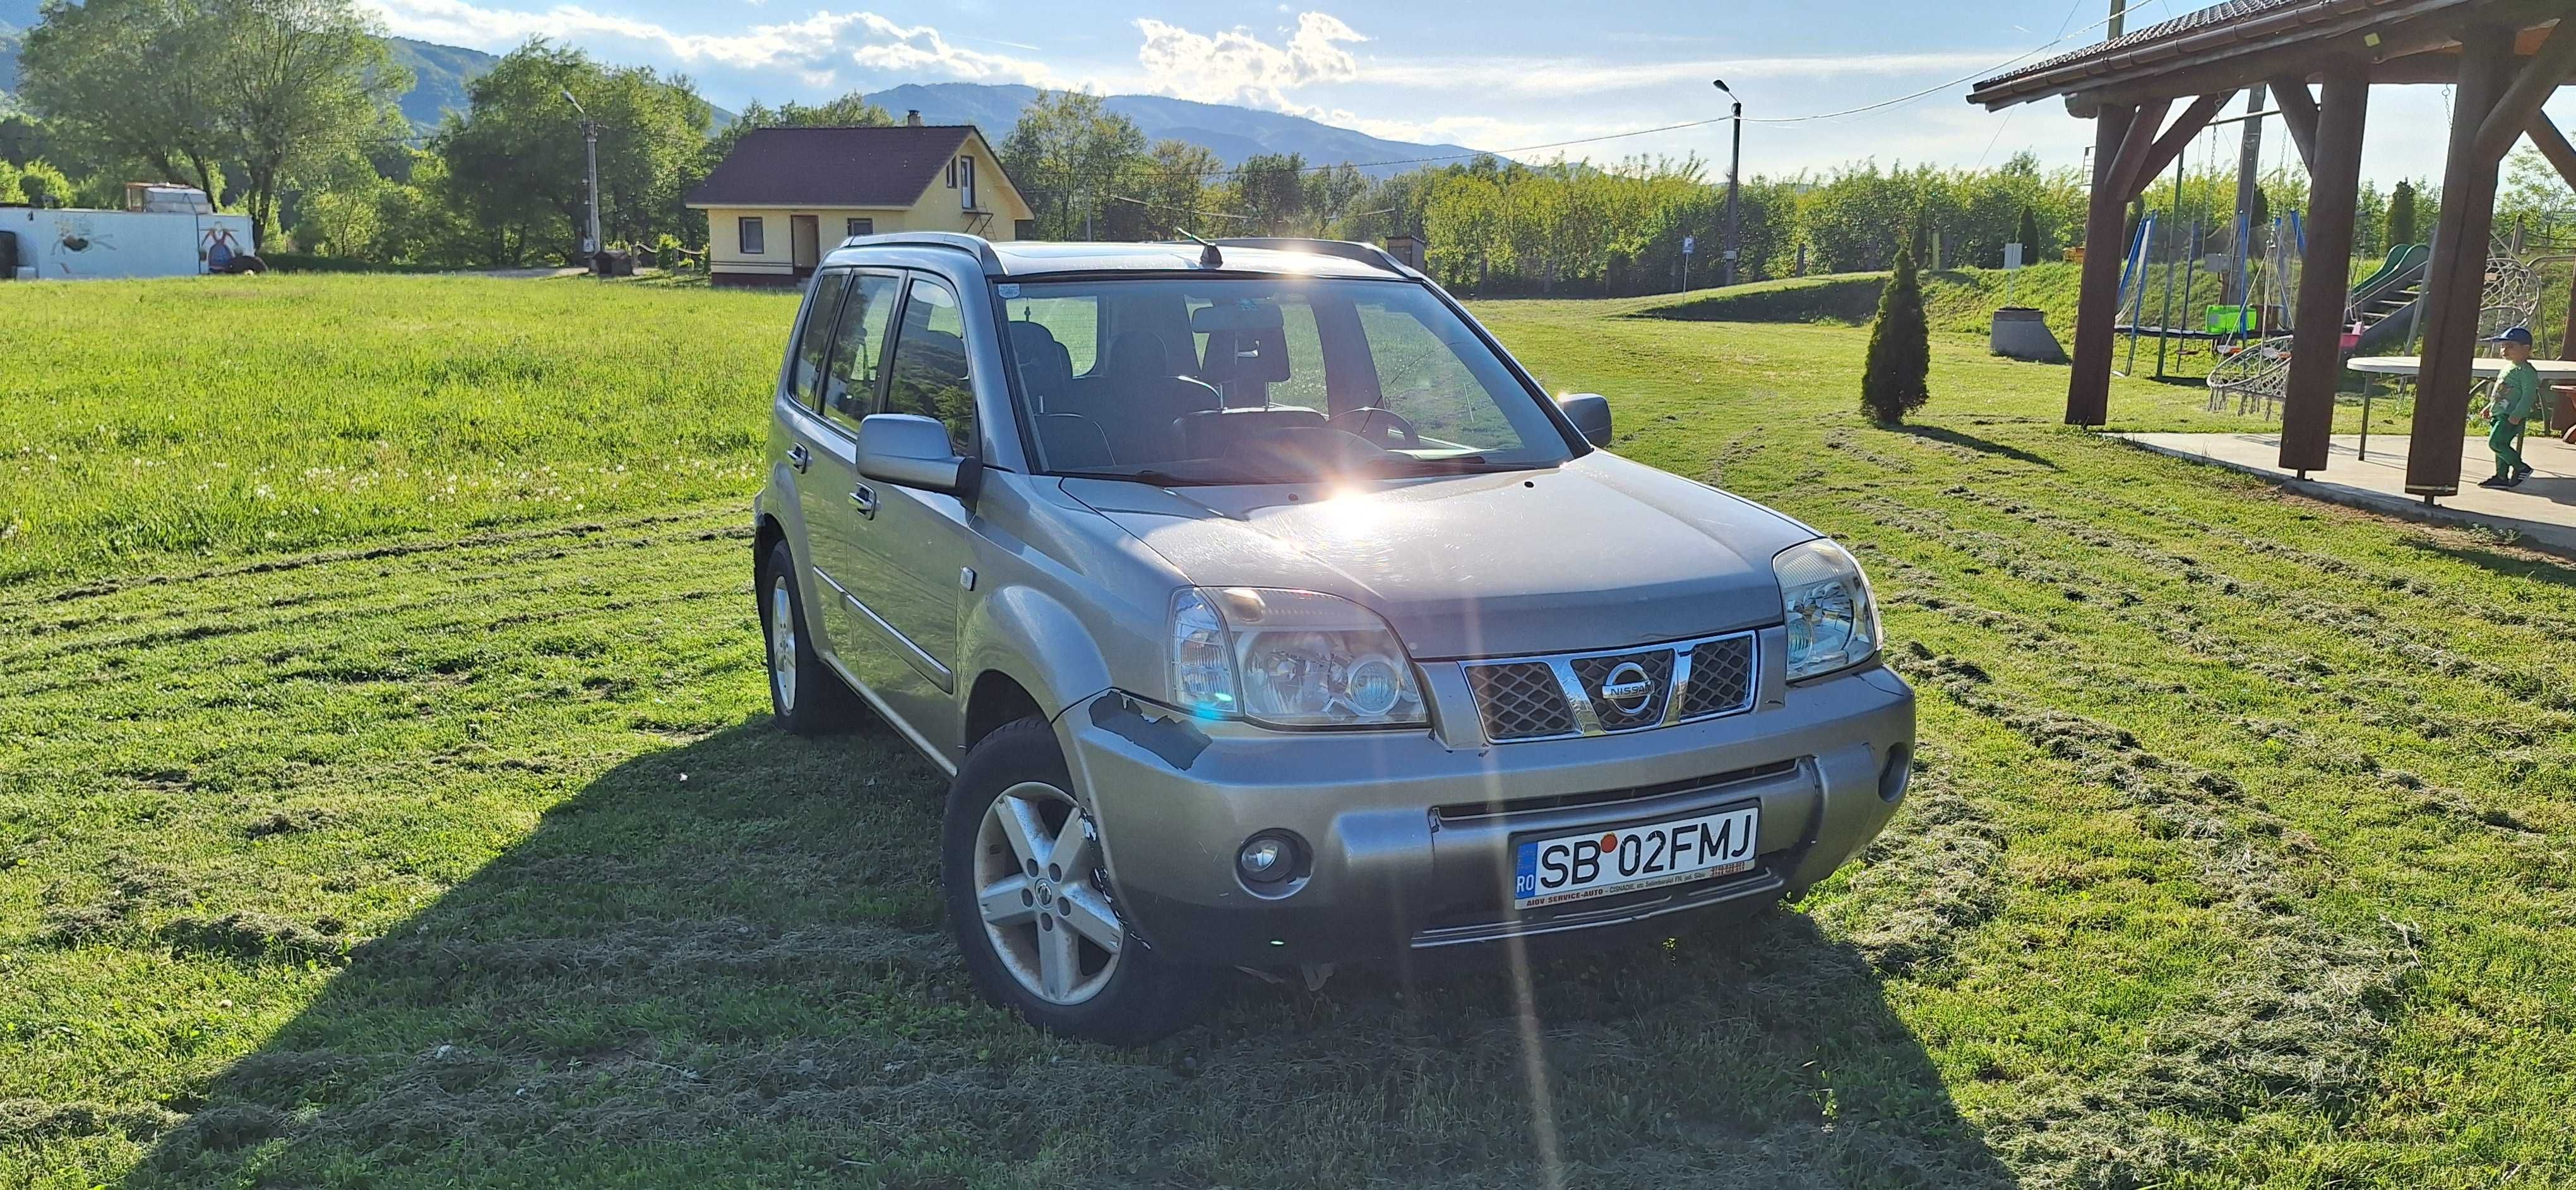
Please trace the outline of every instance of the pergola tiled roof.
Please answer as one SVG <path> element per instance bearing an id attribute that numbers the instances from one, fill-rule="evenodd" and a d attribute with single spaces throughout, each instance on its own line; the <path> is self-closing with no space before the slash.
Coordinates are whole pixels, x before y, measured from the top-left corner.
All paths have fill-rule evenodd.
<path id="1" fill-rule="evenodd" d="M 2326 467 L 2369 91 L 2374 84 L 2451 84 L 2453 118 L 2441 205 L 2425 281 L 2424 348 L 2409 456 L 2408 489 L 2430 498 L 2457 492 L 2470 377 L 2501 159 L 2524 134 L 2576 185 L 2576 150 L 2542 112 L 2542 104 L 2576 72 L 2576 0 L 2230 0 L 1978 82 L 1967 99 L 1991 110 L 2057 96 L 2074 114 L 2097 120 L 2082 292 L 2066 421 L 2100 426 L 2106 419 L 2125 209 L 2205 129 L 2230 96 L 2268 86 L 2312 176 L 2306 262 L 2297 296 L 2280 465 L 2303 473 Z"/>
<path id="2" fill-rule="evenodd" d="M 2188 33 L 2234 23 L 2267 12 L 2297 6 L 2314 0 L 2230 0 L 2188 13 L 2180 17 L 2034 63 L 1976 84 L 1974 95 L 1992 94 L 2026 80 L 2034 80 L 2068 66 L 2108 59 L 2154 43 L 2161 43 Z"/>

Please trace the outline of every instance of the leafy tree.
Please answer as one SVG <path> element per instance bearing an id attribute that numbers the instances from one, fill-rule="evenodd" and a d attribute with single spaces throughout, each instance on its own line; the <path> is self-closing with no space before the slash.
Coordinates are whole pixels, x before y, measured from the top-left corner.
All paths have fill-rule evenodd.
<path id="1" fill-rule="evenodd" d="M 412 85 L 410 73 L 392 64 L 376 23 L 349 0 L 207 0 L 206 15 L 217 23 L 215 70 L 208 89 L 231 141 L 232 159 L 241 163 L 246 207 L 257 229 L 274 227 L 280 194 L 298 172 L 348 157 L 359 140 L 382 140 L 407 130 L 393 102 Z"/>
<path id="2" fill-rule="evenodd" d="M 1223 218 L 1223 212 L 1212 209 L 1222 201 L 1220 186 L 1223 163 L 1210 148 L 1178 140 L 1166 139 L 1155 143 L 1147 159 L 1137 171 L 1134 198 L 1146 227 L 1144 238 L 1167 238 L 1178 228 L 1207 238 L 1233 233 L 1235 220 Z"/>
<path id="3" fill-rule="evenodd" d="M 316 194 L 307 201 L 295 232 L 300 245 L 320 254 L 386 263 L 467 264 L 481 258 L 484 240 L 453 200 L 443 158 L 425 150 L 406 150 L 410 158 L 402 167 L 403 180 L 371 175 Z"/>
<path id="4" fill-rule="evenodd" d="M 773 109 L 756 100 L 746 104 L 733 122 L 717 132 L 708 142 L 708 168 L 725 159 L 748 131 L 765 127 L 866 127 L 890 125 L 894 120 L 886 108 L 867 101 L 862 93 L 854 91 L 820 104 L 810 105 L 789 101 Z"/>
<path id="5" fill-rule="evenodd" d="M 2390 245 L 2413 244 L 2421 242 L 2417 238 L 2418 198 L 2416 189 L 2410 182 L 2400 181 L 2396 186 L 2389 201 L 2388 219 Z"/>
<path id="6" fill-rule="evenodd" d="M 21 166 L 0 157 L 0 203 L 21 203 L 33 206 L 60 206 L 69 204 L 75 189 L 62 172 L 40 159 L 33 159 Z"/>
<path id="7" fill-rule="evenodd" d="M 2024 206 L 2021 211 L 2018 225 L 2016 242 L 2023 244 L 2026 262 L 2035 262 L 2043 251 L 2035 215 L 2030 207 Z"/>
<path id="8" fill-rule="evenodd" d="M 345 156 L 353 144 L 384 134 L 392 100 L 410 86 L 409 74 L 392 64 L 372 19 L 347 0 L 51 0 L 26 40 L 24 89 L 30 106 L 53 119 L 67 136 L 95 156 L 147 164 L 166 178 L 193 181 L 219 201 L 242 206 L 263 231 L 276 225 L 280 199 L 299 174 Z M 230 163 L 239 192 L 227 194 L 220 184 Z"/>
<path id="9" fill-rule="evenodd" d="M 1097 231 L 1097 217 L 1108 211 L 1121 186 L 1135 177 L 1130 167 L 1145 154 L 1145 137 L 1130 119 L 1104 111 L 1100 97 L 1081 91 L 1044 92 L 1029 104 L 999 148 L 1003 166 L 1030 203 L 1041 239 L 1076 239 Z"/>
<path id="10" fill-rule="evenodd" d="M 1234 173 L 1232 207 L 1245 218 L 1244 225 L 1252 234 L 1265 235 L 1293 234 L 1306 214 L 1307 195 L 1305 180 L 1307 164 L 1300 154 L 1257 154 L 1246 159 Z"/>
<path id="11" fill-rule="evenodd" d="M 2576 195 L 2571 195 L 2568 182 L 2535 147 L 2526 144 L 2509 158 L 2504 182 L 2497 205 L 2499 230 L 2509 229 L 2517 219 L 2536 220 L 2567 211 Z"/>
<path id="12" fill-rule="evenodd" d="M 47 0 L 39 23 L 25 34 L 21 60 L 21 99 L 30 109 L 47 117 L 57 133 L 91 156 L 133 161 L 156 171 L 161 179 L 192 182 L 220 201 L 221 162 L 230 154 L 233 142 L 216 109 L 217 64 L 223 44 L 212 0 Z"/>
<path id="13" fill-rule="evenodd" d="M 435 141 L 447 171 L 450 200 L 484 233 L 486 259 L 513 264 L 533 257 L 570 256 L 581 240 L 585 210 L 582 117 L 563 96 L 569 91 L 597 125 L 602 231 L 610 242 L 654 241 L 662 231 L 695 226 L 681 203 L 686 187 L 700 176 L 712 110 L 685 79 L 663 79 L 649 68 L 606 68 L 581 51 L 533 40 L 508 55 L 469 86 L 469 111 L 461 119 L 452 114 Z"/>
<path id="14" fill-rule="evenodd" d="M 1910 252 L 1900 249 L 1896 257 L 1893 276 L 1884 288 L 1870 338 L 1862 384 L 1862 410 L 1881 425 L 1895 426 L 1928 401 L 1929 346 L 1927 320 L 1918 273 Z"/>

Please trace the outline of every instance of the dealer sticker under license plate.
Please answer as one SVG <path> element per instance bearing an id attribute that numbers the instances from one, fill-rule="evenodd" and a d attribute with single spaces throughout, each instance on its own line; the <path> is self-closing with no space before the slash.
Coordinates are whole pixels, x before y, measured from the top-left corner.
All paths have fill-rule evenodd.
<path id="1" fill-rule="evenodd" d="M 1675 821 L 1523 842 L 1517 853 L 1515 907 L 1529 908 L 1680 883 L 1748 870 L 1754 865 L 1759 806 L 1748 806 Z"/>

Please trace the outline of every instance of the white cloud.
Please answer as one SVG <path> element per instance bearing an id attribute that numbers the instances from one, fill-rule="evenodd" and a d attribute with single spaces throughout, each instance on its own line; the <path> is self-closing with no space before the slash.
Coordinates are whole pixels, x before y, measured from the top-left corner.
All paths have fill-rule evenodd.
<path id="1" fill-rule="evenodd" d="M 1356 58 L 1344 45 L 1369 40 L 1340 20 L 1322 12 L 1299 13 L 1296 28 L 1283 45 L 1266 42 L 1242 28 L 1205 35 L 1147 17 L 1134 22 L 1145 39 L 1137 52 L 1147 88 L 1158 93 L 1210 103 L 1232 103 L 1306 115 L 1316 114 L 1292 101 L 1287 92 L 1310 84 L 1354 81 L 1360 74 Z"/>
<path id="2" fill-rule="evenodd" d="M 617 50 L 630 48 L 656 64 L 684 69 L 789 70 L 814 87 L 843 85 L 840 68 L 853 65 L 873 75 L 938 76 L 971 81 L 1052 82 L 1051 74 L 1043 63 L 956 46 L 930 26 L 904 26 L 872 12 L 837 14 L 822 9 L 803 19 L 751 26 L 739 32 L 719 34 L 683 33 L 655 23 L 593 11 L 576 5 L 557 5 L 541 11 L 482 6 L 463 0 L 371 0 L 391 33 L 425 40 L 503 51 L 535 36 L 570 43 L 620 61 Z"/>

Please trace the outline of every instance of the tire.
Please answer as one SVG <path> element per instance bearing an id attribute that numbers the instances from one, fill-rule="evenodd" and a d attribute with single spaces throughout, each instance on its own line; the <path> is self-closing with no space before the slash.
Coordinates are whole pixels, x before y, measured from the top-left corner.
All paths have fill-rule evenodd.
<path id="1" fill-rule="evenodd" d="M 799 736 L 819 736 L 845 730 L 853 725 L 861 707 L 858 698 L 815 650 L 793 560 L 789 545 L 784 540 L 774 543 L 757 573 L 757 595 L 764 639 L 765 668 L 776 721 L 782 729 Z M 784 639 L 780 635 L 782 620 L 788 631 Z"/>
<path id="2" fill-rule="evenodd" d="M 1032 715 L 997 729 L 973 747 L 952 786 L 944 816 L 942 851 L 943 885 L 951 928 L 973 981 L 984 998 L 1052 1034 L 1122 1046 L 1148 1044 L 1190 1023 L 1212 984 L 1207 972 L 1146 948 L 1119 922 L 1094 835 L 1079 832 L 1087 820 L 1074 800 L 1067 766 L 1047 720 Z M 1076 871 L 1065 871 L 1055 860 L 1067 860 Z"/>

